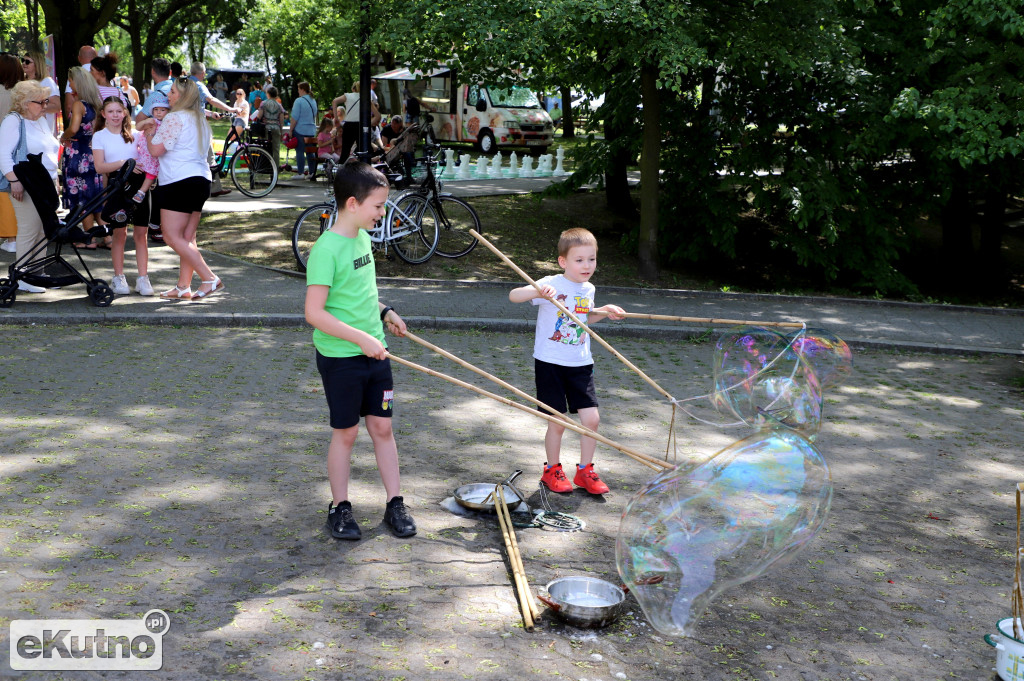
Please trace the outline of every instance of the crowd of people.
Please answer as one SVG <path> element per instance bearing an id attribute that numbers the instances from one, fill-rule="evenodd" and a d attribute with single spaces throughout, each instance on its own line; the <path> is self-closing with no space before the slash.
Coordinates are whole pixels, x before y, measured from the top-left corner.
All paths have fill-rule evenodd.
<path id="1" fill-rule="evenodd" d="M 125 76 L 118 76 L 116 54 L 98 55 L 92 46 L 83 46 L 78 53 L 79 64 L 68 71 L 63 103 L 56 81 L 47 71 L 45 58 L 38 52 L 0 55 L 0 249 L 13 253 L 22 267 L 46 255 L 37 245 L 44 240 L 44 216 L 13 170 L 36 154 L 62 197 L 63 208 L 79 217 L 83 233 L 104 234 L 99 243 L 81 242 L 74 245 L 82 249 L 110 248 L 114 275 L 110 285 L 115 296 L 132 293 L 124 268 L 128 227 L 132 227 L 137 273 L 133 290 L 144 296 L 157 295 L 148 272 L 150 237 L 171 247 L 181 260 L 176 285 L 158 295 L 166 299 L 198 301 L 224 288 L 224 284 L 207 264 L 197 246 L 196 235 L 204 203 L 212 195 L 226 194 L 211 171 L 212 137 L 205 106 L 209 105 L 248 120 L 248 104 L 242 98 L 232 107 L 211 94 L 203 81 L 206 69 L 200 61 L 192 64 L 189 77 L 171 78 L 181 67 L 164 59 L 153 59 L 150 71 L 152 86 L 143 87 L 144 99 Z M 130 161 L 136 163 L 123 191 L 102 196 L 108 181 Z M 19 279 L 20 291 L 42 293 L 45 289 Z M 198 276 L 199 286 L 192 291 L 193 277 Z"/>
<path id="2" fill-rule="evenodd" d="M 197 246 L 196 235 L 205 200 L 231 192 L 221 187 L 219 174 L 211 171 L 214 158 L 208 108 L 226 111 L 239 138 L 249 131 L 261 139 L 281 168 L 281 145 L 296 149 L 295 178 L 318 179 L 318 166 L 325 160 L 346 161 L 357 149 L 361 95 L 358 82 L 346 93 L 334 98 L 323 115 L 307 81 L 299 81 L 290 110 L 285 107 L 269 76 L 262 83 L 250 82 L 246 74 L 229 86 L 222 72 L 208 82 L 204 64 L 193 62 L 186 77 L 183 66 L 158 57 L 150 63 L 150 80 L 137 90 L 129 77 L 118 73 L 117 54 L 99 55 L 92 46 L 83 46 L 78 53 L 78 65 L 68 71 L 63 94 L 42 53 L 0 54 L 0 250 L 15 253 L 18 261 L 43 257 L 35 247 L 44 237 L 42 216 L 14 172 L 14 165 L 37 153 L 60 194 L 63 209 L 79 213 L 84 233 L 105 234 L 74 245 L 81 249 L 109 248 L 114 275 L 110 286 L 116 296 L 132 294 L 124 266 L 128 227 L 132 229 L 137 273 L 133 291 L 148 297 L 157 293 L 150 279 L 148 249 L 151 241 L 169 245 L 181 260 L 176 284 L 158 295 L 173 300 L 200 300 L 224 288 L 223 282 L 208 266 Z M 372 151 L 382 153 L 392 148 L 407 123 L 400 115 L 382 122 L 373 80 L 370 91 Z M 132 159 L 135 163 L 125 191 L 101 198 L 110 177 Z M 46 289 L 19 280 L 21 291 L 40 293 Z"/>

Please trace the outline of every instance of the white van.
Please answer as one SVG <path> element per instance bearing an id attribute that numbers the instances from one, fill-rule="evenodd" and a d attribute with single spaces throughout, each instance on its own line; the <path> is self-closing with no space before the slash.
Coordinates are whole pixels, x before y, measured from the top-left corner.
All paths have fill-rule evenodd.
<path id="1" fill-rule="evenodd" d="M 479 83 L 470 84 L 458 82 L 457 73 L 445 67 L 440 67 L 428 73 L 411 72 L 407 69 L 400 69 L 373 76 L 380 81 L 399 84 L 395 81 L 412 81 L 401 83 L 419 98 L 424 107 L 422 113 L 431 113 L 434 119 L 432 126 L 436 140 L 474 143 L 485 153 L 489 154 L 502 147 L 517 148 L 528 148 L 538 154 L 542 153 L 553 144 L 553 122 L 532 91 L 523 87 L 495 88 Z"/>

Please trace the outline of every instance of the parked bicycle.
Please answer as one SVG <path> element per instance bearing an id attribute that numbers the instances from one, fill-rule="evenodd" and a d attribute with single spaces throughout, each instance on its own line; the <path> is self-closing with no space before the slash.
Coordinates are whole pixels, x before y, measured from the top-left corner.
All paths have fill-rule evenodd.
<path id="1" fill-rule="evenodd" d="M 224 177 L 229 174 L 236 188 L 247 197 L 260 198 L 269 194 L 276 186 L 278 179 L 278 168 L 271 154 L 265 149 L 254 142 L 248 130 L 244 132 L 244 139 L 240 138 L 233 126 L 229 126 L 229 130 L 225 138 L 222 152 L 215 155 L 215 162 L 211 167 L 211 172 Z M 232 143 L 236 144 L 235 150 L 229 155 Z"/>
<path id="2" fill-rule="evenodd" d="M 390 247 L 404 261 L 410 264 L 420 264 L 427 261 L 434 253 L 438 245 L 438 219 L 432 210 L 420 212 L 418 204 L 415 216 L 402 209 L 389 198 L 387 202 L 387 214 L 368 233 L 374 250 L 383 250 L 386 256 Z M 308 208 L 299 216 L 293 228 L 292 239 L 293 251 L 300 271 L 305 271 L 310 250 L 321 234 L 332 227 L 337 216 L 337 204 L 333 192 L 335 162 L 328 160 L 325 170 L 328 188 L 326 201 Z"/>
<path id="3" fill-rule="evenodd" d="M 436 255 L 448 258 L 457 258 L 468 254 L 476 247 L 478 240 L 469 233 L 471 229 L 482 234 L 479 216 L 467 202 L 448 193 L 441 192 L 444 183 L 436 176 L 435 169 L 439 165 L 442 149 L 440 145 L 427 142 L 424 145 L 424 162 L 426 174 L 419 186 L 407 190 L 393 199 L 395 205 L 405 213 L 412 216 L 429 215 L 437 221 L 439 234 Z M 427 125 L 429 130 L 431 117 L 427 116 Z"/>

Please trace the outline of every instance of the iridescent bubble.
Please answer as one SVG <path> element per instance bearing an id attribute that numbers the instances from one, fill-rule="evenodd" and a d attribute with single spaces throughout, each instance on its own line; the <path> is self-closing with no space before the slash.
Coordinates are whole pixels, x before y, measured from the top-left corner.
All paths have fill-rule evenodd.
<path id="1" fill-rule="evenodd" d="M 841 385 L 852 372 L 853 363 L 851 350 L 846 342 L 828 330 L 817 328 L 811 328 L 791 334 L 791 350 L 800 355 L 811 368 L 822 390 Z"/>
<path id="2" fill-rule="evenodd" d="M 719 413 L 732 415 L 748 426 L 758 429 L 775 424 L 781 424 L 800 432 L 806 437 L 813 438 L 820 428 L 822 400 L 820 385 L 810 364 L 806 362 L 797 342 L 805 338 L 802 332 L 788 337 L 763 327 L 738 327 L 720 337 L 714 351 L 714 392 L 709 398 Z"/>
<path id="3" fill-rule="evenodd" d="M 704 463 L 677 466 L 653 479 L 628 503 L 623 515 L 616 544 L 617 568 L 622 579 L 634 594 L 651 624 L 664 635 L 690 636 L 702 612 L 721 591 L 760 576 L 768 569 L 786 563 L 819 531 L 828 513 L 833 494 L 829 467 L 817 449 L 800 434 L 784 428 L 766 429 L 729 446 Z"/>

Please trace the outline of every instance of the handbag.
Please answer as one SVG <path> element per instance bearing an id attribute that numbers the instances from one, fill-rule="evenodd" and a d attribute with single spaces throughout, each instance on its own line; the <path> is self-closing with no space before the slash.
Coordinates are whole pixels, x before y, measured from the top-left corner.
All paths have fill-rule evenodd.
<path id="1" fill-rule="evenodd" d="M 9 115 L 17 116 L 20 120 L 19 142 L 13 155 L 13 160 L 15 164 L 27 161 L 27 142 L 25 132 L 25 119 L 16 113 L 12 112 Z M 0 192 L 10 193 L 10 182 L 5 175 L 0 174 Z"/>

